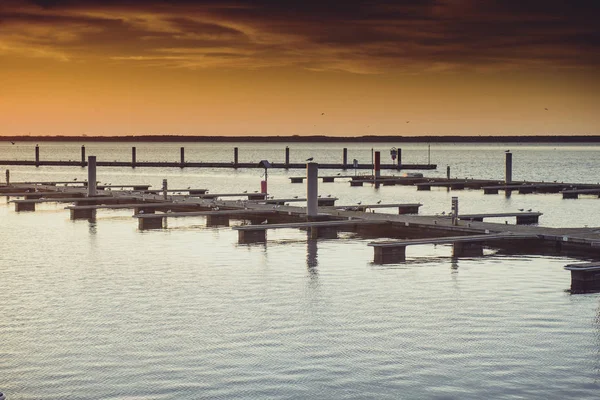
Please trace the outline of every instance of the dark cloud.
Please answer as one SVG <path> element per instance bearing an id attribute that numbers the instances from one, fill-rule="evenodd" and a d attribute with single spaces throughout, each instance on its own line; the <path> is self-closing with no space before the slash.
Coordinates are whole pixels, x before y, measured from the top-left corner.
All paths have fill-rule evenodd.
<path id="1" fill-rule="evenodd" d="M 233 67 L 294 65 L 314 69 L 327 69 L 366 73 L 390 70 L 408 70 L 412 72 L 429 68 L 444 70 L 472 68 L 528 68 L 532 66 L 594 68 L 600 65 L 600 30 L 596 19 L 600 12 L 600 1 L 526 0 L 487 1 L 483 0 L 338 1 L 260 0 L 256 1 L 126 0 L 81 1 L 57 0 L 7 0 L 0 5 L 0 41 L 6 42 L 5 51 L 17 51 L 20 46 L 32 46 L 38 54 L 62 54 L 67 58 L 87 57 L 91 54 L 117 60 L 139 62 L 163 60 L 164 65 L 192 67 L 215 66 L 222 60 L 222 66 Z M 40 32 L 34 27 L 44 27 L 48 30 Z"/>

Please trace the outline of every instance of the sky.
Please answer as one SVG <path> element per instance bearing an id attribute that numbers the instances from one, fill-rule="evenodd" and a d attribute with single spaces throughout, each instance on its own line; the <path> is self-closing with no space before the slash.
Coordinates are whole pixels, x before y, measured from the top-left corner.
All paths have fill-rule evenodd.
<path id="1" fill-rule="evenodd" d="M 230 0 L 184 1 L 130 0 L 0 0 L 0 135 L 226 135 L 317 135 L 340 136 L 385 135 L 417 136 L 434 135 L 600 135 L 600 0 L 418 0 L 394 1 Z"/>

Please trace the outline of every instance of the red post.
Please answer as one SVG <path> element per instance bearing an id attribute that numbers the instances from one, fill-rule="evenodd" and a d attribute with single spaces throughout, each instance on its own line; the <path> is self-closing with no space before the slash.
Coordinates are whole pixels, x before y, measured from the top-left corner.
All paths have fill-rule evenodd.
<path id="1" fill-rule="evenodd" d="M 375 153 L 374 162 L 374 166 L 375 178 L 379 178 L 380 176 L 380 151 L 376 151 Z"/>

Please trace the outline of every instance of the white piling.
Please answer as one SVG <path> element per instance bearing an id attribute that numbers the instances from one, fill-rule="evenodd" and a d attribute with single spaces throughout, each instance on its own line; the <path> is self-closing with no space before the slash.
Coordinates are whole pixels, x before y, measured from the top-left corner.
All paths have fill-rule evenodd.
<path id="1" fill-rule="evenodd" d="M 88 159 L 88 197 L 92 197 L 96 195 L 97 188 L 96 187 L 97 183 L 96 166 L 96 156 L 89 156 Z"/>
<path id="2" fill-rule="evenodd" d="M 318 213 L 318 163 L 311 162 L 307 164 L 306 176 L 307 178 L 307 217 L 316 217 Z"/>

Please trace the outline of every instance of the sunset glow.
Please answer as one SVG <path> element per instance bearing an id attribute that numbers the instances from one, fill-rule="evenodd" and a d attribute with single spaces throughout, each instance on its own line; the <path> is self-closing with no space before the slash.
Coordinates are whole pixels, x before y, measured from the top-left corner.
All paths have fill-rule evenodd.
<path id="1" fill-rule="evenodd" d="M 51 1 L 3 0 L 0 4 L 0 135 L 135 135 L 158 134 L 197 135 L 315 135 L 347 136 L 368 135 L 600 135 L 600 31 L 598 21 L 600 3 L 593 1 L 514 1 L 438 0 L 317 2 L 309 1 Z"/>

